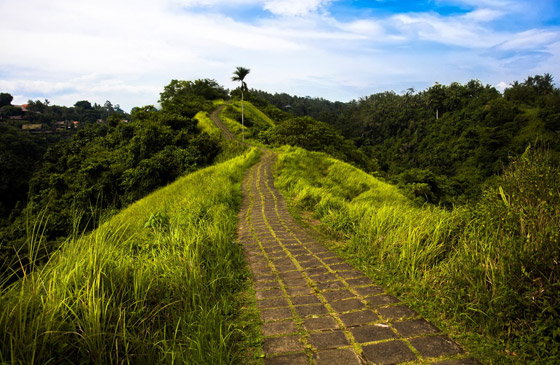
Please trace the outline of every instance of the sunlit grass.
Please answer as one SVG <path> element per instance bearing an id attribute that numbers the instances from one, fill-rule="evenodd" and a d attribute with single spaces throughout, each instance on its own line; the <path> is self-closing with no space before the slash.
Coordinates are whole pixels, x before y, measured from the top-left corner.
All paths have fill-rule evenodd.
<path id="1" fill-rule="evenodd" d="M 276 165 L 278 187 L 291 198 L 297 211 L 311 211 L 320 228 L 337 240 L 339 252 L 381 283 L 441 324 L 447 325 L 450 318 L 463 336 L 466 330 L 471 331 L 468 340 L 476 344 L 472 349 L 476 354 L 490 361 L 527 361 L 535 357 L 545 356 L 550 363 L 560 355 L 554 329 L 558 316 L 553 315 L 558 307 L 554 299 L 556 273 L 552 263 L 559 252 L 553 241 L 558 242 L 558 208 L 544 205 L 535 197 L 530 205 L 527 199 L 517 208 L 523 218 L 515 218 L 517 213 L 498 199 L 496 205 L 488 204 L 477 207 L 456 207 L 451 211 L 432 206 L 418 206 L 403 196 L 396 187 L 386 184 L 356 168 L 320 153 L 312 153 L 301 149 L 284 147 Z M 549 199 L 557 199 L 558 190 L 553 183 L 549 183 Z M 506 350 L 513 354 L 513 349 L 527 352 L 508 359 Z M 520 200 L 524 195 L 523 191 L 531 188 L 528 182 L 519 189 Z M 523 181 L 524 177 L 513 175 L 511 182 Z M 539 225 L 528 234 L 530 224 Z M 528 212 L 534 212 L 536 219 L 529 218 Z M 537 247 L 536 243 L 541 241 L 543 246 Z M 531 204 L 538 208 L 530 210 Z M 544 311 L 539 314 L 535 309 Z"/>
<path id="2" fill-rule="evenodd" d="M 243 107 L 246 116 L 257 122 L 255 123 L 257 124 L 273 126 L 277 125 L 273 120 L 257 108 L 250 102 L 244 100 Z M 234 103 L 231 105 L 239 112 L 241 112 L 241 101 L 238 101 Z"/>
<path id="3" fill-rule="evenodd" d="M 257 160 L 259 152 L 255 149 L 230 161 L 185 176 L 125 209 L 92 233 L 68 240 L 51 258 L 49 262 L 0 292 L 0 363 L 147 363 L 229 364 L 241 362 L 240 356 L 246 356 L 239 347 L 243 335 L 234 320 L 238 309 L 236 294 L 243 287 L 247 275 L 241 247 L 234 241 L 240 200 L 240 184 L 247 168 Z"/>
<path id="4" fill-rule="evenodd" d="M 221 133 L 219 129 L 214 124 L 210 118 L 207 112 L 205 112 L 201 111 L 196 114 L 194 118 L 198 121 L 197 126 L 198 127 L 200 131 L 204 132 L 213 137 L 218 137 Z"/>

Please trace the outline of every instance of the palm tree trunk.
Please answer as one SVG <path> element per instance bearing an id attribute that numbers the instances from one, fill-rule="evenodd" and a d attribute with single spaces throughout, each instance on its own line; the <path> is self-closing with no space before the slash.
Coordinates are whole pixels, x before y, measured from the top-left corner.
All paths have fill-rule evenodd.
<path id="1" fill-rule="evenodd" d="M 244 103 L 243 90 L 242 93 L 242 138 L 244 141 Z"/>

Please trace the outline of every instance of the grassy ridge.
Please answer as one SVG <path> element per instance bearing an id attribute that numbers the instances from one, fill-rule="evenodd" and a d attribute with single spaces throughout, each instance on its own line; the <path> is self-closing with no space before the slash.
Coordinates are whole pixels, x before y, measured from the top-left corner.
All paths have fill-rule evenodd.
<path id="1" fill-rule="evenodd" d="M 258 158 L 259 152 L 254 148 L 247 154 L 181 178 L 127 208 L 90 234 L 68 240 L 46 265 L 0 292 L 0 362 L 31 363 L 159 363 L 222 364 L 239 362 L 240 324 L 232 323 L 237 309 L 236 294 L 243 286 L 247 274 L 241 248 L 234 241 L 241 192 L 240 185 L 246 171 Z M 30 244 L 40 247 L 40 235 L 36 235 Z"/>
<path id="2" fill-rule="evenodd" d="M 243 106 L 244 104 L 245 138 L 248 139 L 252 139 L 257 137 L 260 131 L 265 130 L 275 125 L 274 121 L 248 101 L 244 101 Z M 220 118 L 230 131 L 240 137 L 242 133 L 241 114 L 241 101 L 239 101 L 227 106 L 220 114 Z"/>
<path id="3" fill-rule="evenodd" d="M 458 334 L 467 333 L 463 342 L 471 343 L 475 355 L 490 362 L 554 362 L 559 360 L 558 327 L 558 263 L 559 250 L 558 243 L 560 216 L 558 209 L 560 172 L 543 167 L 543 160 L 535 164 L 534 159 L 542 159 L 538 153 L 528 157 L 512 170 L 506 173 L 501 181 L 503 188 L 488 192 L 486 199 L 476 206 L 447 211 L 433 206 L 419 207 L 402 196 L 396 189 L 351 166 L 319 153 L 312 153 L 301 149 L 285 148 L 277 161 L 278 187 L 295 201 L 295 209 L 312 212 L 321 229 L 339 240 L 338 250 L 347 258 L 444 328 L 449 318 L 456 327 L 447 329 Z"/>
<path id="4" fill-rule="evenodd" d="M 201 131 L 206 133 L 212 137 L 218 137 L 220 136 L 220 132 L 219 128 L 216 127 L 210 118 L 208 114 L 208 112 L 201 111 L 196 114 L 194 118 L 198 121 L 197 126 L 197 128 Z"/>
<path id="5" fill-rule="evenodd" d="M 246 116 L 253 121 L 253 123 L 263 126 L 274 126 L 277 124 L 273 120 L 264 113 L 250 102 L 244 100 L 243 107 Z M 241 112 L 241 102 L 237 101 L 231 106 L 239 112 Z"/>

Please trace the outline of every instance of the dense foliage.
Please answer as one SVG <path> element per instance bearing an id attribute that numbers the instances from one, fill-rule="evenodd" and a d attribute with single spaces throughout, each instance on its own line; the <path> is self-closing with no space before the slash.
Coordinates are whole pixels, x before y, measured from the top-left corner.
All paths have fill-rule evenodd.
<path id="1" fill-rule="evenodd" d="M 0 231 L 2 258 L 15 258 L 15 252 L 23 247 L 29 232 L 28 222 L 33 222 L 43 215 L 49 221 L 43 233 L 50 240 L 96 227 L 102 216 L 124 207 L 157 188 L 173 181 L 183 174 L 211 164 L 220 151 L 219 141 L 196 129 L 197 121 L 192 118 L 197 112 L 212 105 L 211 98 L 223 97 L 223 90 L 210 80 L 203 80 L 192 83 L 173 80 L 161 93 L 162 110 L 157 110 L 152 106 L 134 108 L 129 121 L 124 120 L 120 114 L 111 115 L 105 124 L 94 123 L 80 129 L 71 139 L 63 141 L 49 148 L 43 157 L 40 168 L 33 176 L 30 182 L 28 204 L 12 225 Z"/>
<path id="2" fill-rule="evenodd" d="M 383 174 L 392 181 L 401 185 L 414 198 L 435 203 L 451 204 L 475 199 L 479 197 L 486 182 L 495 175 L 500 173 L 511 157 L 520 155 L 529 144 L 548 146 L 554 155 L 560 151 L 559 135 L 560 131 L 560 91 L 554 87 L 552 77 L 548 74 L 541 76 L 530 77 L 523 83 L 513 83 L 502 95 L 494 88 L 474 80 L 464 85 L 457 83 L 446 85 L 437 84 L 422 92 L 408 91 L 401 95 L 391 92 L 379 93 L 348 103 L 335 103 L 320 99 L 290 97 L 285 94 L 272 95 L 264 92 L 253 91 L 260 98 L 265 99 L 282 109 L 298 116 L 308 115 L 330 124 L 339 130 L 368 155 L 376 159 Z"/>
<path id="3" fill-rule="evenodd" d="M 278 159 L 278 185 L 299 209 L 312 212 L 322 231 L 328 232 L 340 242 L 337 248 L 341 254 L 435 320 L 447 327 L 449 318 L 461 326 L 456 331 L 483 334 L 473 344 L 472 350 L 479 356 L 490 356 L 489 362 L 522 362 L 557 363 L 560 359 L 559 311 L 560 311 L 560 163 L 547 151 L 529 149 L 511 164 L 496 181 L 496 186 L 485 189 L 482 198 L 477 204 L 448 211 L 431 205 L 420 207 L 414 205 L 393 186 L 382 182 L 364 172 L 324 155 L 299 149 L 285 149 Z M 489 338 L 496 346 L 485 354 Z"/>
<path id="4" fill-rule="evenodd" d="M 364 153 L 356 148 L 352 141 L 345 138 L 337 131 L 326 123 L 317 121 L 310 117 L 299 117 L 288 119 L 279 123 L 274 127 L 261 134 L 261 139 L 266 143 L 275 146 L 287 145 L 305 148 L 310 151 L 318 151 L 325 152 L 336 158 L 350 162 L 370 172 L 375 169 L 375 163 L 369 159 Z"/>
<path id="5" fill-rule="evenodd" d="M 17 211 L 12 211 L 19 202 L 18 208 L 25 204 L 26 199 L 29 186 L 29 181 L 38 167 L 41 160 L 49 145 L 56 143 L 60 139 L 56 136 L 31 134 L 23 131 L 19 128 L 3 123 L 0 128 L 0 227 L 10 224 L 9 215 L 17 214 Z"/>

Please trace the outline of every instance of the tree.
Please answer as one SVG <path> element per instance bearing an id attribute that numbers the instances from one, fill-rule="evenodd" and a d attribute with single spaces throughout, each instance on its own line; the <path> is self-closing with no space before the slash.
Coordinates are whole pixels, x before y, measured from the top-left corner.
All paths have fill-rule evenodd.
<path id="1" fill-rule="evenodd" d="M 250 71 L 251 70 L 243 67 L 237 67 L 233 77 L 232 76 L 232 81 L 239 81 L 241 82 L 242 104 L 242 130 L 243 140 L 244 138 L 244 120 L 243 95 L 243 91 L 247 91 L 248 90 L 247 85 L 244 80 L 244 79 Z"/>
<path id="2" fill-rule="evenodd" d="M 0 93 L 0 107 L 11 105 L 12 99 L 13 101 L 13 97 L 11 94 L 7 93 Z"/>

